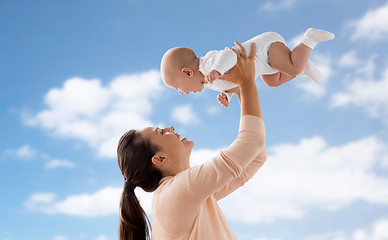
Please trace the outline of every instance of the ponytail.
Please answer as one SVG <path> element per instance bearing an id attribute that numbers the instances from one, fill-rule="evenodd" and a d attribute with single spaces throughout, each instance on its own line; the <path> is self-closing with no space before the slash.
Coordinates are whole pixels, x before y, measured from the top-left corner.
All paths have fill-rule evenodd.
<path id="1" fill-rule="evenodd" d="M 133 187 L 128 185 L 131 185 L 126 182 L 121 196 L 120 205 L 120 219 L 119 240 L 139 240 L 141 239 L 150 240 L 148 224 L 150 225 L 149 221 L 136 196 Z"/>
<path id="2" fill-rule="evenodd" d="M 137 186 L 141 187 L 144 191 L 153 192 L 158 186 L 159 181 L 162 179 L 162 172 L 154 166 L 151 160 L 158 150 L 157 146 L 151 144 L 149 140 L 142 137 L 138 131 L 134 130 L 130 130 L 122 136 L 119 142 L 117 152 L 119 166 L 123 175 L 126 180 L 124 186 L 120 201 L 120 217 L 119 240 L 151 240 L 148 226 L 151 226 L 146 214 L 139 202 L 134 190 Z"/>

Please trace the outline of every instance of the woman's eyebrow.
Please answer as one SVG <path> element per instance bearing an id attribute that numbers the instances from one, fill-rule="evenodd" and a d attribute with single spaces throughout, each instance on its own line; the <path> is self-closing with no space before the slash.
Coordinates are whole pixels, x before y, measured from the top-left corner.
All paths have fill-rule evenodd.
<path id="1" fill-rule="evenodd" d="M 159 129 L 159 127 L 157 127 L 152 131 L 156 132 L 154 133 L 157 134 Z"/>

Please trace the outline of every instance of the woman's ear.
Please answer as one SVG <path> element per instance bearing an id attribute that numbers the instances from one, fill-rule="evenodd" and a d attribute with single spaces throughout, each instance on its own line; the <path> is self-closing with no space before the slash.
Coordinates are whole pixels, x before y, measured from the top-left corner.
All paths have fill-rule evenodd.
<path id="1" fill-rule="evenodd" d="M 155 154 L 152 158 L 152 163 L 156 166 L 158 167 L 165 166 L 163 165 L 167 162 L 167 158 L 163 153 L 159 152 Z"/>
<path id="2" fill-rule="evenodd" d="M 185 77 L 190 77 L 190 78 L 194 76 L 194 71 L 190 68 L 183 68 L 182 67 L 181 72 Z"/>

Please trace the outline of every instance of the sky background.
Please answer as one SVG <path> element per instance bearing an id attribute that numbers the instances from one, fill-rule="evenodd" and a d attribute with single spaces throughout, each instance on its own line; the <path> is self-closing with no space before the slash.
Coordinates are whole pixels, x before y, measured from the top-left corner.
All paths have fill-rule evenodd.
<path id="1" fill-rule="evenodd" d="M 199 57 L 210 50 L 219 50 L 267 31 L 280 32 L 292 49 L 308 27 L 330 30 L 337 35 L 334 40 L 318 44 L 310 56 L 324 76 L 318 85 L 303 76 L 279 87 L 269 88 L 258 78 L 257 83 L 266 125 L 268 160 L 251 181 L 219 204 L 239 240 L 329 240 L 388 240 L 388 2 L 384 0 L 295 0 L 231 1 L 209 0 L 190 1 L 90 0 L 47 1 L 0 0 L 0 7 L 0 225 L 0 240 L 117 240 L 119 223 L 118 204 L 124 181 L 117 164 L 116 148 L 119 137 L 128 129 L 149 126 L 175 126 L 177 132 L 195 142 L 191 158 L 192 166 L 206 161 L 230 144 L 236 136 L 239 122 L 239 105 L 235 96 L 228 108 L 221 107 L 216 100 L 217 92 L 207 89 L 197 94 L 181 95 L 161 84 L 159 65 L 163 53 L 171 47 L 184 46 L 194 49 Z M 151 219 L 150 208 L 152 195 L 135 190 Z"/>

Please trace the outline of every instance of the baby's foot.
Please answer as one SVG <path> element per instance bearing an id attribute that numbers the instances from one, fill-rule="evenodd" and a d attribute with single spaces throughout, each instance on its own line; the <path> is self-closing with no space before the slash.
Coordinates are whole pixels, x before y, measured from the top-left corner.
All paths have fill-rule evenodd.
<path id="1" fill-rule="evenodd" d="M 318 42 L 321 41 L 327 41 L 332 39 L 336 36 L 333 33 L 326 31 L 318 29 L 313 28 L 309 28 L 305 33 L 305 36 L 309 36 L 310 37 L 316 41 Z"/>
<path id="2" fill-rule="evenodd" d="M 222 92 L 218 94 L 217 99 L 218 103 L 222 106 L 224 107 L 228 107 L 229 103 L 229 102 L 228 98 L 224 92 Z"/>
<path id="3" fill-rule="evenodd" d="M 313 28 L 309 28 L 305 33 L 303 38 L 302 43 L 309 47 L 313 49 L 316 45 L 319 42 L 323 41 L 327 41 L 332 39 L 336 36 L 333 33 L 326 31 L 318 29 Z"/>
<path id="4" fill-rule="evenodd" d="M 311 60 L 308 60 L 301 74 L 306 75 L 308 78 L 317 83 L 319 82 L 322 76 L 321 72 L 319 70 L 314 64 Z"/>

